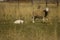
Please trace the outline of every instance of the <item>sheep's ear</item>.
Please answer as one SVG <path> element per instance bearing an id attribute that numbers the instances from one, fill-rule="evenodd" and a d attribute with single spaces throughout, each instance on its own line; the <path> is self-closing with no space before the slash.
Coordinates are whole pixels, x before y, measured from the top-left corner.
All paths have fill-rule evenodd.
<path id="1" fill-rule="evenodd" d="M 39 5 L 37 9 L 40 9 L 41 6 Z"/>

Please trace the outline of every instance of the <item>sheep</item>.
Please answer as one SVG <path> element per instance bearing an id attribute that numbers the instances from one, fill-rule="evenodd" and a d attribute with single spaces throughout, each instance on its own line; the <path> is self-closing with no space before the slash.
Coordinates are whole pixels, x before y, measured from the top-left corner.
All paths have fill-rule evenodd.
<path id="1" fill-rule="evenodd" d="M 35 23 L 35 21 L 38 18 L 38 19 L 42 19 L 43 22 L 45 22 L 48 21 L 47 15 L 48 16 L 49 8 L 47 7 L 43 10 L 44 13 L 41 13 L 42 11 L 40 10 L 40 8 L 38 8 L 39 9 L 33 12 L 34 15 L 33 16 L 32 18 L 33 20 L 32 20 L 32 23 Z M 40 12 L 41 11 L 41 12 Z"/>
<path id="2" fill-rule="evenodd" d="M 24 22 L 24 20 L 18 20 L 14 21 L 14 24 L 23 24 Z"/>

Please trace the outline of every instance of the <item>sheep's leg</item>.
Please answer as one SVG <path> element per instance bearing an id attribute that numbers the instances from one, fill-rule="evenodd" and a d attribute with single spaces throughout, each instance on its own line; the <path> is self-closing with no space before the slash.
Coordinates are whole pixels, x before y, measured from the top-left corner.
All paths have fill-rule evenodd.
<path id="1" fill-rule="evenodd" d="M 43 20 L 43 24 L 46 20 L 44 16 L 42 20 Z"/>
<path id="2" fill-rule="evenodd" d="M 35 23 L 35 17 L 33 17 L 32 22 L 33 23 Z"/>

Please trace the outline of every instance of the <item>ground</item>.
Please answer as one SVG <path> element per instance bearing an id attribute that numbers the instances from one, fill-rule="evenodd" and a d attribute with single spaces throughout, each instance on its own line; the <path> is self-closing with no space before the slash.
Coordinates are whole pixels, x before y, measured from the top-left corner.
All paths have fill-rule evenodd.
<path id="1" fill-rule="evenodd" d="M 32 23 L 31 20 L 32 13 L 33 9 L 32 11 L 33 8 L 32 5 L 29 4 L 31 6 L 24 6 L 24 5 L 28 5 L 26 4 L 23 5 L 22 2 L 21 4 L 18 9 L 18 6 L 15 6 L 18 4 L 14 3 L 13 4 L 11 3 L 0 3 L 0 14 L 1 12 L 0 17 L 0 40 L 60 40 L 60 26 L 59 28 L 60 24 L 59 19 L 59 15 L 60 11 L 59 13 L 59 7 L 58 9 L 55 3 L 55 5 L 51 4 L 49 4 L 53 6 L 52 7 L 48 5 L 50 9 L 50 12 L 48 13 L 50 13 L 48 18 L 52 20 L 48 20 L 50 21 L 47 23 L 41 23 L 40 21 L 35 23 Z M 23 24 L 16 24 L 12 23 L 15 21 L 13 20 L 19 19 L 19 17 L 22 17 L 22 15 L 25 21 L 25 23 Z M 35 11 L 36 9 L 36 5 L 38 4 L 35 4 L 34 7 Z M 42 8 L 43 10 L 44 6 L 46 4 L 41 5 L 43 4 L 40 5 L 43 6 Z M 2 4 L 2 5 L 1 6 L 1 4 Z M 9 6 L 9 4 L 10 4 L 10 5 Z M 22 5 L 22 6 L 21 7 L 21 5 Z M 20 8 L 20 9 L 19 10 L 19 8 Z M 57 12 L 57 10 L 58 10 L 58 11 Z M 19 14 L 18 15 L 18 13 L 19 13 Z M 20 13 L 21 13 L 21 14 L 20 15 Z M 28 13 L 29 13 L 29 14 L 28 15 Z M 30 13 L 31 13 L 31 14 L 30 15 Z M 54 15 L 54 16 L 53 17 L 53 15 Z M 57 17 L 57 15 L 58 15 L 58 16 Z"/>

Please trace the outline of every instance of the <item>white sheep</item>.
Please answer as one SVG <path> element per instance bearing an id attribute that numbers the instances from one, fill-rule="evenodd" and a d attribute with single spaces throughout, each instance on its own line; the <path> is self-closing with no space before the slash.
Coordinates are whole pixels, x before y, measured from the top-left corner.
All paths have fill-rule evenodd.
<path id="1" fill-rule="evenodd" d="M 18 20 L 14 21 L 14 24 L 23 24 L 24 22 L 24 20 Z"/>

